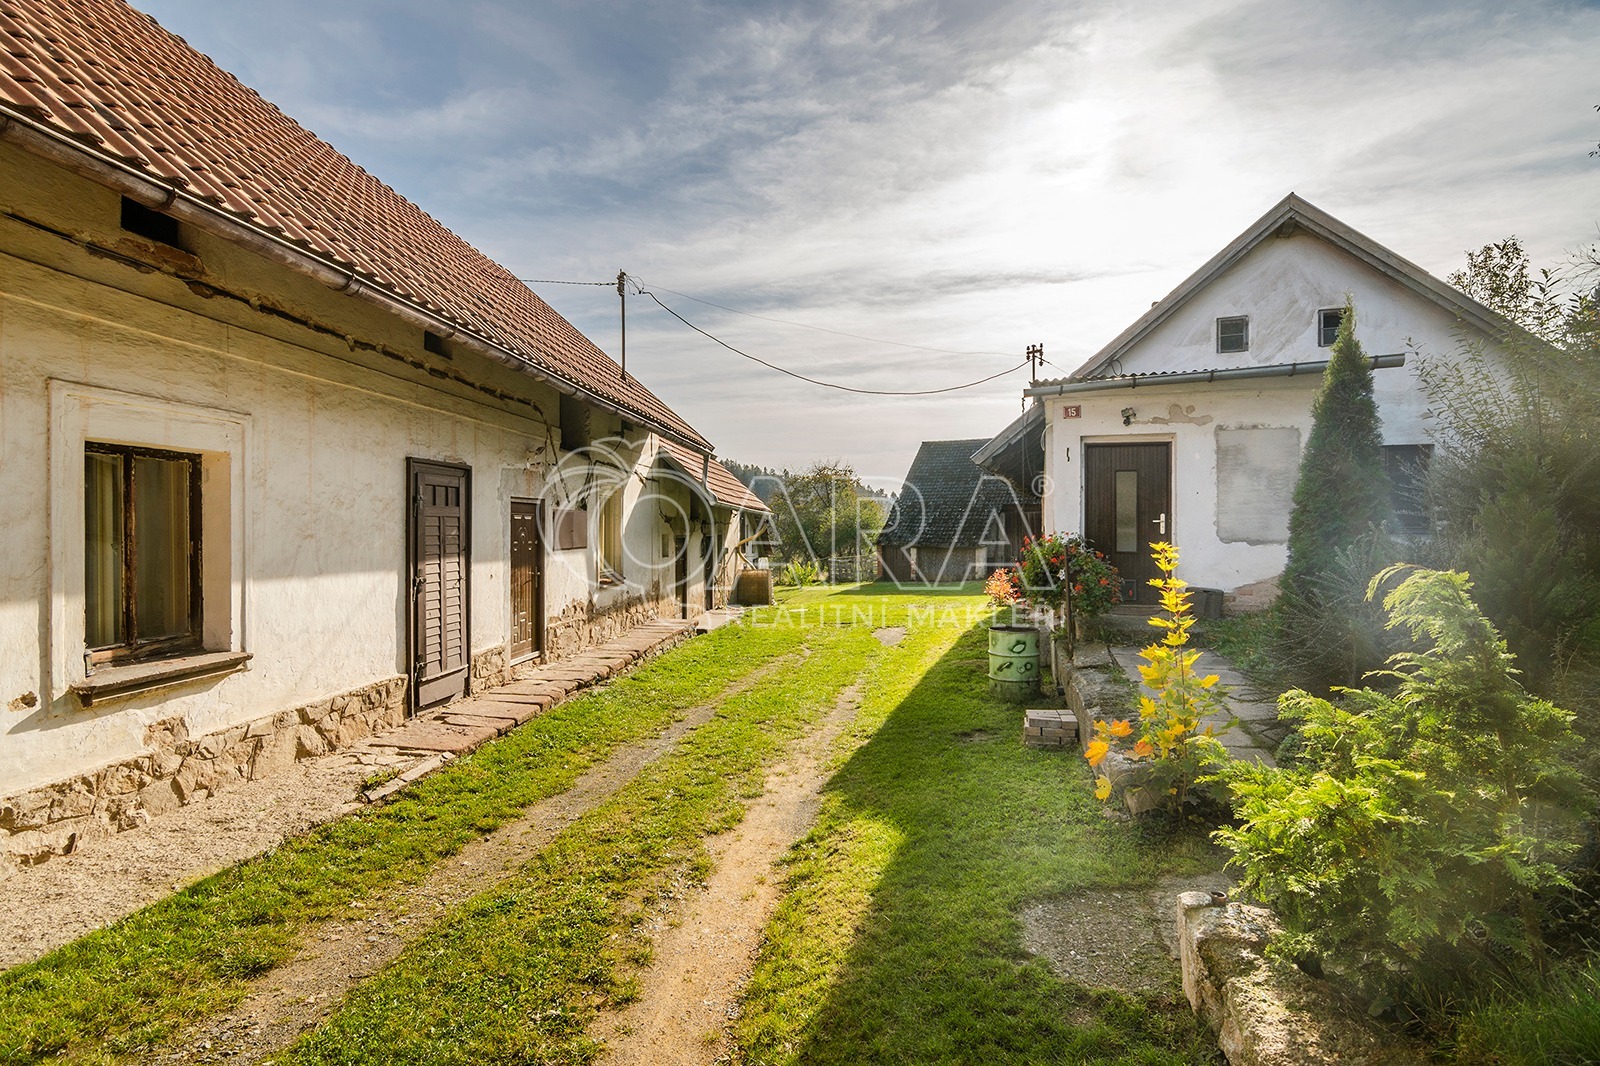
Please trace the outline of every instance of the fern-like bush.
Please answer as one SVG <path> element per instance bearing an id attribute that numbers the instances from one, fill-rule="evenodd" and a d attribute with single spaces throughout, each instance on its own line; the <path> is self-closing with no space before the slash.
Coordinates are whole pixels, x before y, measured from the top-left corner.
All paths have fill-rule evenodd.
<path id="1" fill-rule="evenodd" d="M 1389 627 L 1406 631 L 1422 649 L 1391 656 L 1393 692 L 1341 689 L 1339 705 L 1297 689 L 1280 697 L 1280 715 L 1302 720 L 1303 757 L 1289 770 L 1234 762 L 1217 775 L 1234 794 L 1238 825 L 1217 831 L 1216 838 L 1232 851 L 1244 888 L 1280 913 L 1287 933 L 1275 949 L 1292 957 L 1313 956 L 1376 990 L 1436 994 L 1472 983 L 1472 978 L 1544 957 L 1537 893 L 1565 881 L 1559 863 L 1571 850 L 1584 805 L 1568 760 L 1576 745 L 1569 712 L 1529 695 L 1518 683 L 1506 643 L 1471 600 L 1465 573 L 1396 567 L 1377 575 L 1368 593 L 1405 574 L 1383 600 Z"/>

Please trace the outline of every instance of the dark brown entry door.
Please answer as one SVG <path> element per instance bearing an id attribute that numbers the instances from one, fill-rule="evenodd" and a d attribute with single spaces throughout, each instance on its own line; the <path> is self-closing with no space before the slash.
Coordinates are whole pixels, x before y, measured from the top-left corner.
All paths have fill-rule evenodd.
<path id="1" fill-rule="evenodd" d="M 542 651 L 542 544 L 540 536 L 539 505 L 536 501 L 512 500 L 510 512 L 510 558 L 512 625 L 511 655 L 514 660 L 524 658 Z"/>
<path id="2" fill-rule="evenodd" d="M 689 580 L 689 563 L 686 538 L 675 538 L 676 561 L 675 576 L 675 589 L 681 616 L 686 619 L 689 615 L 688 584 Z"/>
<path id="3" fill-rule="evenodd" d="M 1091 545 L 1106 553 L 1123 578 L 1124 602 L 1151 604 L 1158 602 L 1158 592 L 1147 583 L 1160 574 L 1150 556 L 1150 543 L 1168 540 L 1171 526 L 1170 443 L 1093 444 L 1085 445 L 1085 535 Z"/>
<path id="4" fill-rule="evenodd" d="M 410 532 L 412 681 L 416 707 L 420 709 L 464 695 L 469 681 L 469 528 L 467 507 L 470 473 L 466 467 L 408 460 L 408 481 L 410 489 Z"/>

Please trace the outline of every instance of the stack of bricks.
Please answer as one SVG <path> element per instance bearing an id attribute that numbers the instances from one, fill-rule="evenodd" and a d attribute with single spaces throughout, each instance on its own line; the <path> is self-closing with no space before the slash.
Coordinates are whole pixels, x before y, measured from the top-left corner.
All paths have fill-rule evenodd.
<path id="1" fill-rule="evenodd" d="M 1074 711 L 1067 709 L 1027 709 L 1024 714 L 1024 744 L 1033 747 L 1068 747 L 1076 744 L 1078 739 L 1078 725 Z"/>

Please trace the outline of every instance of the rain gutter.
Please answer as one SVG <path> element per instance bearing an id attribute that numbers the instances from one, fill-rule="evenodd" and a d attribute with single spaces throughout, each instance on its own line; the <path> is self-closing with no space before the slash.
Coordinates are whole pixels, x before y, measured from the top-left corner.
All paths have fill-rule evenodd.
<path id="1" fill-rule="evenodd" d="M 1329 364 L 1329 359 L 1309 362 L 1156 374 L 1138 374 L 1115 377 L 1060 381 L 1040 384 L 1024 390 L 1024 396 L 1039 397 L 1175 384 L 1202 383 L 1247 379 L 1321 375 Z M 1384 369 L 1404 366 L 1406 357 L 1403 353 L 1368 357 L 1367 362 L 1372 369 Z"/>

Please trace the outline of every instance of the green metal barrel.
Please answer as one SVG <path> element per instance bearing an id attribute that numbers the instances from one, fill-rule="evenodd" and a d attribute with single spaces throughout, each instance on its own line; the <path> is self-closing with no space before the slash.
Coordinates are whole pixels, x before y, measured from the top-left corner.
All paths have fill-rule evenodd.
<path id="1" fill-rule="evenodd" d="M 1039 690 L 1039 629 L 1030 626 L 1008 625 L 991 627 L 989 638 L 989 688 L 991 693 L 1005 699 L 1020 702 L 1028 700 Z"/>

